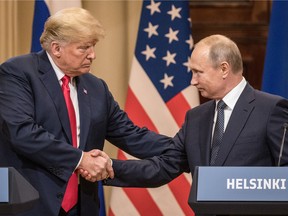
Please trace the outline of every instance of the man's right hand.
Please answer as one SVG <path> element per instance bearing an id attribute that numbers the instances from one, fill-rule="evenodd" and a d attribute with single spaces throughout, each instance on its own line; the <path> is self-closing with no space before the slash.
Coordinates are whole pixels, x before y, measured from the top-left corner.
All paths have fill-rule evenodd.
<path id="1" fill-rule="evenodd" d="M 99 181 L 105 179 L 109 178 L 107 177 L 114 178 L 114 172 L 112 167 L 111 160 L 108 155 L 104 152 L 100 150 L 96 149 L 95 149 L 88 152 L 83 152 L 83 156 L 81 161 L 78 167 L 79 174 L 87 180 L 92 182 Z"/>

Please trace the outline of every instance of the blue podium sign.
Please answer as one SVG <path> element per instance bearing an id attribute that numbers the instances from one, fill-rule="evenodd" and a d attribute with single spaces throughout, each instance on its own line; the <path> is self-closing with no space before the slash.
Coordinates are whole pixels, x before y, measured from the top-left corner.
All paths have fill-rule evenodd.
<path id="1" fill-rule="evenodd" d="M 9 201 L 9 175 L 8 168 L 0 168 L 0 203 L 8 203 Z"/>
<path id="2" fill-rule="evenodd" d="M 288 167 L 199 167 L 198 174 L 197 201 L 262 201 L 288 201 Z"/>

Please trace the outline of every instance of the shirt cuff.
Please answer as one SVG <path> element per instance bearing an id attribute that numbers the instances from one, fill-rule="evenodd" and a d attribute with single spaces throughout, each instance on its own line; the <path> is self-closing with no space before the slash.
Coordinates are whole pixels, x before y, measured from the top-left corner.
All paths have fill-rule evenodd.
<path id="1" fill-rule="evenodd" d="M 82 160 L 84 154 L 83 150 L 79 161 L 75 169 L 73 170 L 76 171 L 77 170 Z"/>

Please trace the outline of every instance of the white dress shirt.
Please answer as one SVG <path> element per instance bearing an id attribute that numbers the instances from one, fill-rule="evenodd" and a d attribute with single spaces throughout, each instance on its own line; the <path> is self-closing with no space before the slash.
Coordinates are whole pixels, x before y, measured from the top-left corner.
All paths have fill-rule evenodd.
<path id="1" fill-rule="evenodd" d="M 80 120 L 79 111 L 77 89 L 75 81 L 76 80 L 72 77 L 69 84 L 70 92 L 70 97 L 72 101 L 74 108 L 76 117 L 77 135 L 77 147 L 79 147 L 80 141 Z M 65 75 L 60 69 L 54 62 L 52 58 L 49 54 L 47 51 L 48 58 L 55 72 L 59 82 L 59 85 L 62 86 L 62 80 L 61 80 Z M 82 155 L 76 167 L 75 166 L 75 170 L 77 169 L 83 157 L 83 152 L 82 150 Z"/>
<path id="2" fill-rule="evenodd" d="M 71 77 L 69 85 L 70 91 L 70 97 L 72 101 L 74 108 L 76 117 L 77 133 L 77 147 L 79 147 L 80 137 L 80 121 L 79 110 L 77 93 L 77 89 L 75 81 L 76 80 L 72 77 Z M 65 75 L 54 62 L 49 53 L 47 53 L 49 60 L 55 72 L 59 82 L 60 86 L 62 86 L 62 79 Z"/>
<path id="3" fill-rule="evenodd" d="M 235 105 L 244 89 L 247 83 L 246 79 L 243 77 L 240 83 L 235 87 L 223 98 L 222 99 L 225 103 L 227 105 L 225 109 L 224 110 L 224 131 L 225 131 L 227 126 L 233 110 L 235 106 Z M 219 101 L 218 99 L 216 102 L 214 118 L 213 125 L 212 135 L 212 139 L 210 140 L 213 140 L 214 129 L 215 127 L 217 116 L 217 104 Z"/>

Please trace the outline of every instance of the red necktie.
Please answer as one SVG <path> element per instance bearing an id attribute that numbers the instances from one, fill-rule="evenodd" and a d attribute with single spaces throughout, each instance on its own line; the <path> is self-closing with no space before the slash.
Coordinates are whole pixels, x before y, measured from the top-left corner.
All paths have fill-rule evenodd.
<path id="1" fill-rule="evenodd" d="M 70 97 L 70 89 L 69 87 L 70 77 L 69 77 L 65 75 L 61 80 L 62 80 L 62 89 L 66 104 L 68 112 L 72 137 L 72 141 L 73 147 L 77 148 L 77 134 L 76 117 L 74 107 L 72 101 Z M 78 179 L 77 175 L 74 171 L 73 173 L 68 182 L 68 183 L 62 203 L 62 208 L 67 212 L 74 206 L 76 205 L 78 198 Z"/>

